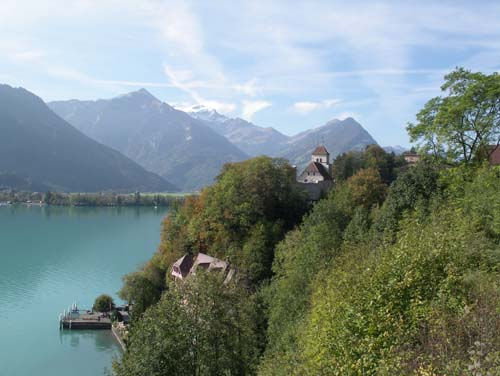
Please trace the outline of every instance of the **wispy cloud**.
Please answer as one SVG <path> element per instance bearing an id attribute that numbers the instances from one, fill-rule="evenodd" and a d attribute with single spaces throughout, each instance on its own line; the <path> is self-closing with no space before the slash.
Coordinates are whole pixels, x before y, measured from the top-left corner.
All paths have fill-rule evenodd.
<path id="1" fill-rule="evenodd" d="M 52 96 L 87 97 L 126 91 L 130 87 L 150 87 L 163 99 L 188 105 L 202 104 L 225 113 L 240 113 L 248 119 L 272 104 L 272 110 L 258 114 L 264 123 L 276 125 L 284 132 L 312 127 L 332 113 L 354 113 L 363 117 L 370 132 L 406 139 L 404 124 L 439 87 L 443 74 L 458 65 L 485 71 L 499 70 L 500 42 L 499 3 L 491 1 L 468 2 L 423 0 L 417 4 L 410 2 L 356 0 L 347 3 L 339 0 L 320 0 L 290 4 L 289 0 L 259 1 L 225 1 L 214 4 L 199 0 L 2 0 L 0 11 L 1 38 L 0 43 L 0 71 L 6 80 Z M 316 98 L 342 98 L 342 102 L 321 101 Z"/>
<path id="2" fill-rule="evenodd" d="M 272 103 L 268 101 L 261 100 L 253 101 L 244 100 L 242 103 L 243 107 L 242 114 L 241 113 L 242 118 L 248 121 L 251 121 L 255 113 L 256 113 L 272 106 Z"/>
<path id="3" fill-rule="evenodd" d="M 40 51 L 34 50 L 25 50 L 21 51 L 15 51 L 8 53 L 9 58 L 17 62 L 22 63 L 33 63 L 38 61 L 42 58 L 44 54 Z"/>
<path id="4" fill-rule="evenodd" d="M 173 86 L 178 88 L 190 95 L 196 104 L 202 105 L 208 108 L 217 110 L 219 112 L 226 114 L 233 112 L 236 108 L 236 104 L 217 100 L 204 98 L 195 88 L 196 86 L 190 81 L 193 76 L 191 71 L 187 70 L 175 70 L 166 64 L 164 66 L 165 73 Z"/>
<path id="5" fill-rule="evenodd" d="M 301 114 L 305 115 L 312 111 L 329 108 L 341 102 L 341 99 L 328 99 L 321 101 L 317 102 L 307 101 L 295 102 L 292 107 L 293 110 Z"/>

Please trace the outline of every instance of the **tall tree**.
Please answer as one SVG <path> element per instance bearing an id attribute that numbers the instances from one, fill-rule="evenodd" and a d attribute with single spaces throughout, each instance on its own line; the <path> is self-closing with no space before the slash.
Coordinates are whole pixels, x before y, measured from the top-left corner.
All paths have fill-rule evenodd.
<path id="1" fill-rule="evenodd" d="M 166 291 L 159 303 L 148 309 L 141 319 L 132 327 L 127 350 L 120 361 L 115 362 L 114 367 L 116 376 L 205 375 L 250 375 L 255 373 L 258 356 L 258 350 L 255 324 L 256 320 L 253 300 L 235 280 L 223 284 L 224 276 L 216 273 L 200 273 L 182 283 L 176 284 Z"/>
<path id="2" fill-rule="evenodd" d="M 468 163 L 482 156 L 488 157 L 492 150 L 491 145 L 500 145 L 500 77 L 497 72 L 487 75 L 479 72 L 474 73 L 463 68 L 458 68 L 445 76 L 445 82 L 440 89 L 445 95 L 432 98 L 416 116 L 417 122 L 408 124 L 407 128 L 412 142 L 419 142 L 425 152 L 432 152 L 434 156 L 445 159 L 449 162 L 461 161 Z M 487 153 L 479 153 L 486 149 Z"/>

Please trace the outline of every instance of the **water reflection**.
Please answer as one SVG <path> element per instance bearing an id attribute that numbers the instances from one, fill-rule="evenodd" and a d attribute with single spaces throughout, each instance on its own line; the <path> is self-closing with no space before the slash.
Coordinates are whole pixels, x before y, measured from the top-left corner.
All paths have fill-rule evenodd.
<path id="1" fill-rule="evenodd" d="M 96 350 L 100 352 L 109 352 L 116 353 L 117 345 L 116 340 L 113 336 L 110 330 L 59 330 L 60 343 L 64 345 L 67 344 L 74 348 L 80 347 L 82 342 L 92 343 Z"/>
<path id="2" fill-rule="evenodd" d="M 77 301 L 78 305 L 85 308 L 91 307 L 96 296 L 104 292 L 114 295 L 121 285 L 121 277 L 149 259 L 156 249 L 160 239 L 161 222 L 168 209 L 138 208 L 89 208 L 49 207 L 13 205 L 0 208 L 0 376 L 50 375 L 55 376 L 66 375 L 70 369 L 72 376 L 82 376 L 102 374 L 105 367 L 110 367 L 112 358 L 120 355 L 120 348 L 110 331 L 59 331 L 57 316 L 72 302 Z"/>

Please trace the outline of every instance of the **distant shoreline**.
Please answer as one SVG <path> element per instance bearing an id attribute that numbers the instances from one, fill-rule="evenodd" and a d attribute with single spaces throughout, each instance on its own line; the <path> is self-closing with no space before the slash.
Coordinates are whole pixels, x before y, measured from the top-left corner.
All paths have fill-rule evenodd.
<path id="1" fill-rule="evenodd" d="M 193 195 L 195 193 L 143 193 L 139 192 L 126 194 L 110 193 L 89 193 L 35 192 L 0 191 L 0 206 L 7 206 L 17 204 L 21 204 L 29 206 L 46 206 L 51 205 L 60 206 L 83 207 L 165 207 L 175 205 L 183 202 L 187 196 Z"/>

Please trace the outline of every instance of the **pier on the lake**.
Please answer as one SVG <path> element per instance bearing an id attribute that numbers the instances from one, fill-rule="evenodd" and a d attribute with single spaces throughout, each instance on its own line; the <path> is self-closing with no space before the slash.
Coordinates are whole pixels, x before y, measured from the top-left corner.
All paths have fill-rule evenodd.
<path id="1" fill-rule="evenodd" d="M 59 317 L 59 323 L 60 329 L 107 329 L 111 329 L 112 325 L 112 322 L 109 314 L 98 312 L 93 312 L 89 310 L 79 310 L 75 302 L 67 311 L 65 310 Z"/>

